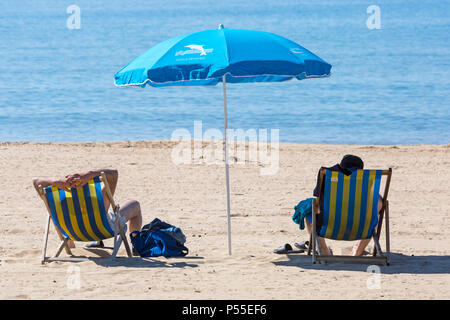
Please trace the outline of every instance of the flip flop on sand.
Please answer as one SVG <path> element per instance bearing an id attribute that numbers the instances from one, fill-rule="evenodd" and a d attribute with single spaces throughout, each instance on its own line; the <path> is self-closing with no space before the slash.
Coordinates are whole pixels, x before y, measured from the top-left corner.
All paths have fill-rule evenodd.
<path id="1" fill-rule="evenodd" d="M 300 250 L 293 250 L 292 246 L 289 244 L 287 243 L 274 250 L 274 253 L 279 254 L 287 254 L 298 253 L 302 253 L 306 251 L 302 249 Z"/>
<path id="2" fill-rule="evenodd" d="M 102 240 L 98 241 L 93 241 L 88 243 L 83 247 L 86 248 L 104 248 L 104 244 Z"/>
<path id="3" fill-rule="evenodd" d="M 298 248 L 298 249 L 307 250 L 309 245 L 309 241 L 304 241 L 302 242 L 298 242 L 294 243 L 294 246 Z"/>

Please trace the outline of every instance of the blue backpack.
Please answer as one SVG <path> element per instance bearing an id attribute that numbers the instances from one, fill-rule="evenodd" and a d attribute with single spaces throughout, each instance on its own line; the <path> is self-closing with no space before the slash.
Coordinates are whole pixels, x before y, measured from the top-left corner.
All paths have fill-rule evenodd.
<path id="1" fill-rule="evenodd" d="M 186 238 L 181 229 L 165 222 L 157 218 L 155 218 L 152 222 L 146 225 L 139 231 L 135 231 L 130 234 L 130 238 L 134 249 L 138 252 L 141 257 L 159 257 L 157 256 L 171 257 L 184 256 L 188 254 L 188 248 L 184 246 Z"/>

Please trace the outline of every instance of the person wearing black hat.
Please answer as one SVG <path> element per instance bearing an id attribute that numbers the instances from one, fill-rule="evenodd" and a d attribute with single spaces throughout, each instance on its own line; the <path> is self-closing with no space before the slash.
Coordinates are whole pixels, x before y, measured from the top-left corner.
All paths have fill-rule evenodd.
<path id="1" fill-rule="evenodd" d="M 314 188 L 313 195 L 318 198 L 324 190 L 324 184 L 320 183 L 320 170 L 323 169 L 327 169 L 333 171 L 337 171 L 342 173 L 346 175 L 350 175 L 357 170 L 362 170 L 364 167 L 364 163 L 360 157 L 350 154 L 346 154 L 342 159 L 340 163 L 335 165 L 331 167 L 321 167 L 318 173 L 316 187 Z M 359 256 L 363 254 L 365 248 L 371 240 L 369 239 L 364 239 L 358 241 L 358 242 L 353 249 L 352 255 Z M 323 254 L 327 255 L 331 255 L 332 253 L 330 249 L 326 244 L 325 239 L 319 236 L 319 241 Z M 316 230 L 319 231 L 323 223 L 323 216 L 320 212 L 316 217 L 317 226 Z M 311 220 L 305 219 L 305 224 L 309 234 L 311 234 L 312 225 Z M 324 206 L 323 201 L 323 197 L 319 198 L 320 211 L 323 211 Z M 381 209 L 382 203 L 381 198 L 378 203 L 378 213 Z"/>

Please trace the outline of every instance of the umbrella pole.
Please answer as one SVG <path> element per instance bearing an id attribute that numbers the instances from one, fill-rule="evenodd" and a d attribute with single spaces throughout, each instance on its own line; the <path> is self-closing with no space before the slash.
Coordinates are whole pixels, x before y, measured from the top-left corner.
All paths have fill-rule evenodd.
<path id="1" fill-rule="evenodd" d="M 224 127 L 225 139 L 224 137 L 225 145 L 224 151 L 225 153 L 225 167 L 226 181 L 227 203 L 227 209 L 228 229 L 228 251 L 230 256 L 232 254 L 231 247 L 231 228 L 230 205 L 230 195 L 229 174 L 229 170 L 228 151 L 227 122 L 227 113 L 226 90 L 226 77 L 224 74 L 223 79 L 223 87 L 224 109 Z"/>

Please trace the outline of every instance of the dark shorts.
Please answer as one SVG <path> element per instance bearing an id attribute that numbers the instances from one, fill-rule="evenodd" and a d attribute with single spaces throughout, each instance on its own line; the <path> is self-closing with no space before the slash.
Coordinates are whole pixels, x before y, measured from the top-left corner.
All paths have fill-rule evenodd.
<path id="1" fill-rule="evenodd" d="M 323 214 L 320 213 L 316 215 L 316 231 L 318 234 L 320 230 L 323 223 Z M 311 223 L 312 226 L 312 214 L 311 214 L 305 218 Z"/>

